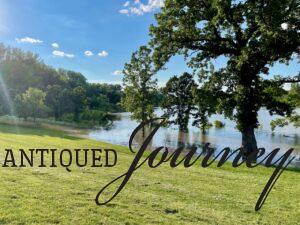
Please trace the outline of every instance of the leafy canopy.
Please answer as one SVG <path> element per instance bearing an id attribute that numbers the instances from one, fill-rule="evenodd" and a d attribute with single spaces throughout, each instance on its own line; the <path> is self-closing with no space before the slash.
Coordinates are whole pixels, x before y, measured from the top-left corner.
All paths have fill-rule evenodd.
<path id="1" fill-rule="evenodd" d="M 153 79 L 153 75 L 157 72 L 152 61 L 152 54 L 150 49 L 146 46 L 142 46 L 139 50 L 133 53 L 131 59 L 130 63 L 125 64 L 123 72 L 124 76 L 123 80 L 124 86 L 124 96 L 122 100 L 122 104 L 125 109 L 132 113 L 132 118 L 141 121 L 145 121 L 154 117 L 154 108 L 156 100 L 157 92 L 157 80 Z"/>
<path id="2" fill-rule="evenodd" d="M 268 1 L 248 0 L 244 1 L 222 0 L 166 0 L 161 12 L 156 15 L 157 24 L 150 27 L 151 39 L 150 43 L 154 50 L 153 57 L 157 68 L 162 68 L 171 57 L 177 54 L 184 55 L 189 66 L 199 75 L 200 81 L 207 90 L 213 90 L 210 94 L 216 93 L 215 97 L 219 102 L 214 110 L 236 119 L 238 127 L 241 132 L 258 127 L 257 112 L 263 106 L 268 108 L 272 113 L 291 114 L 293 107 L 289 104 L 276 97 L 282 92 L 282 84 L 290 82 L 299 82 L 299 77 L 283 78 L 279 76 L 278 79 L 265 79 L 270 67 L 276 62 L 283 62 L 288 63 L 299 50 L 300 39 L 299 26 L 299 17 L 300 13 L 299 0 L 276 0 Z M 220 57 L 226 58 L 226 65 L 218 69 L 204 73 L 200 70 L 209 68 L 210 64 Z M 267 91 L 275 87 L 273 93 Z"/>

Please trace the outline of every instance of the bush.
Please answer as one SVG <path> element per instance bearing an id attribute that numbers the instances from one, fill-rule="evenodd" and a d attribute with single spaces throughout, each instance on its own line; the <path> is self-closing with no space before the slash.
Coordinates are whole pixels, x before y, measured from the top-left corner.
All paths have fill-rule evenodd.
<path id="1" fill-rule="evenodd" d="M 98 110 L 94 110 L 86 109 L 80 116 L 80 121 L 83 122 L 87 121 L 92 123 L 94 125 L 106 125 L 114 120 L 118 119 L 117 118 L 117 116 L 113 114 L 105 112 L 103 112 Z"/>
<path id="2" fill-rule="evenodd" d="M 222 121 L 216 120 L 214 122 L 214 126 L 217 128 L 221 128 L 225 127 L 225 123 L 220 122 Z"/>

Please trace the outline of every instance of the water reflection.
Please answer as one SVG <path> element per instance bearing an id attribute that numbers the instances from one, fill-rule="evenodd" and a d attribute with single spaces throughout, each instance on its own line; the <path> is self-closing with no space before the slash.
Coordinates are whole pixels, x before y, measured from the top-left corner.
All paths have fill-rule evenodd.
<path id="1" fill-rule="evenodd" d="M 141 147 L 141 146 L 144 142 L 145 140 L 151 132 L 152 130 L 153 129 L 149 126 L 145 126 L 144 129 L 139 130 L 134 137 L 133 142 L 134 140 L 134 146 L 137 147 Z M 151 150 L 156 146 L 153 146 L 153 140 L 152 138 L 148 145 L 148 149 Z"/>
<path id="2" fill-rule="evenodd" d="M 241 141 L 241 134 L 235 127 L 235 123 L 221 116 L 214 116 L 210 119 L 211 121 L 218 120 L 225 122 L 226 126 L 221 129 L 211 128 L 208 132 L 204 134 L 197 128 L 189 125 L 189 132 L 180 132 L 176 126 L 162 127 L 158 130 L 151 142 L 149 148 L 150 149 L 161 146 L 167 147 L 170 149 L 175 149 L 179 147 L 190 148 L 191 146 L 195 146 L 200 149 L 203 143 L 209 142 L 218 152 L 226 147 L 230 147 L 232 149 L 236 149 L 240 147 Z M 272 119 L 266 110 L 261 110 L 259 113 L 259 120 L 262 127 L 256 131 L 256 135 L 258 147 L 264 147 L 268 153 L 269 152 L 276 148 L 280 148 L 284 152 L 293 147 L 298 158 L 300 151 L 300 141 L 299 136 L 300 132 L 300 128 L 295 128 L 291 125 L 278 129 L 276 133 L 272 134 L 269 123 Z M 116 144 L 127 146 L 129 138 L 133 130 L 138 126 L 137 122 L 130 119 L 130 113 L 120 113 L 121 120 L 114 122 L 113 126 L 109 129 L 97 129 L 89 131 L 89 137 L 95 139 Z M 140 146 L 144 139 L 141 132 L 139 132 L 134 139 L 135 146 Z M 145 135 L 149 134 L 152 129 L 148 127 L 145 131 Z M 159 116 L 160 111 L 156 112 Z"/>
<path id="3" fill-rule="evenodd" d="M 176 148 L 184 148 L 184 149 L 189 147 L 190 142 L 189 141 L 189 134 L 188 132 L 184 132 L 178 131 L 177 144 Z"/>

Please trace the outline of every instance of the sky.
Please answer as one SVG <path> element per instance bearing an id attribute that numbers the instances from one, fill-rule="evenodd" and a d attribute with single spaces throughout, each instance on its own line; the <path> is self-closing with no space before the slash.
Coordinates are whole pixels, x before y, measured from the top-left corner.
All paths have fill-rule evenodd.
<path id="1" fill-rule="evenodd" d="M 139 46 L 147 44 L 149 40 L 149 25 L 155 23 L 154 17 L 154 13 L 159 12 L 161 6 L 163 6 L 163 0 L 59 0 L 55 1 L 29 0 L 0 0 L 0 41 L 8 46 L 15 47 L 38 54 L 45 63 L 56 68 L 63 68 L 80 72 L 91 82 L 121 83 L 122 79 L 121 69 L 123 69 L 124 63 L 129 61 L 132 53 L 137 50 Z M 163 85 L 172 75 L 179 75 L 188 69 L 186 65 L 181 57 L 176 57 L 167 64 L 167 70 L 159 72 L 157 76 L 160 85 Z M 296 59 L 288 66 L 277 64 L 270 70 L 270 74 L 294 75 L 298 73 L 300 67 Z M 217 68 L 225 65 L 225 60 L 221 58 L 215 62 Z"/>

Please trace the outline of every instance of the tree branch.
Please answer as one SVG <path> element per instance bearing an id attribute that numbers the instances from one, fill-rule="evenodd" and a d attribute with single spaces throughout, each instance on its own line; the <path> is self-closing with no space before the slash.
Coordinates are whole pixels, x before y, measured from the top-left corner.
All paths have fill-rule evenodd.
<path id="1" fill-rule="evenodd" d="M 300 81 L 300 72 L 299 75 L 296 76 L 291 78 L 292 77 L 283 78 L 277 81 L 281 84 L 290 83 L 299 83 Z"/>

